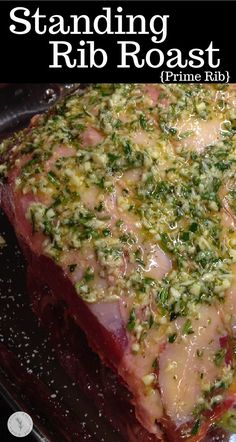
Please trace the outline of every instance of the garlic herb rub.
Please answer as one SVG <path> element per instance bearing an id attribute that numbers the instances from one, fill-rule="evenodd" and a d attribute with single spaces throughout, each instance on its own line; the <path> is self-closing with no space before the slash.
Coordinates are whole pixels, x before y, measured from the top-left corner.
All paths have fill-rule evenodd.
<path id="1" fill-rule="evenodd" d="M 229 228 L 222 242 L 222 234 L 220 189 L 235 177 L 235 112 L 227 101 L 227 87 L 218 86 L 183 85 L 148 87 L 133 85 L 95 85 L 80 95 L 73 95 L 60 104 L 54 114 L 40 118 L 40 122 L 16 149 L 22 153 L 22 158 L 15 163 L 23 163 L 21 173 L 16 183 L 17 188 L 25 194 L 33 192 L 35 201 L 27 209 L 27 217 L 31 220 L 33 232 L 42 232 L 45 236 L 44 246 L 47 253 L 62 263 L 67 252 L 80 251 L 88 246 L 93 249 L 95 265 L 85 269 L 83 278 L 77 285 L 78 293 L 89 302 L 106 296 L 106 290 L 98 289 L 94 275 L 98 267 L 101 277 L 112 276 L 112 289 L 107 290 L 118 296 L 132 294 L 138 302 L 145 303 L 153 297 L 157 304 L 157 316 L 166 315 L 170 320 L 177 315 L 187 315 L 196 303 L 221 301 L 231 281 L 231 265 L 236 256 L 234 232 Z M 219 137 L 214 144 L 199 152 L 195 149 L 186 149 L 181 141 L 191 140 L 195 127 L 185 130 L 178 129 L 184 119 L 189 119 L 189 114 L 204 122 L 220 117 L 221 123 Z M 144 252 L 145 243 L 158 244 L 172 259 L 172 270 L 161 281 L 147 276 L 148 254 Z M 235 190 L 231 189 L 225 197 L 234 213 L 236 203 Z M 67 264 L 70 272 L 76 269 L 74 261 Z M 130 268 L 124 269 L 124 255 Z"/>
<path id="2" fill-rule="evenodd" d="M 100 84 L 91 86 L 67 98 L 47 115 L 37 117 L 29 131 L 17 134 L 13 140 L 2 143 L 0 153 L 5 160 L 0 167 L 3 180 L 16 168 L 15 191 L 19 194 L 37 246 L 62 267 L 75 286 L 78 295 L 86 302 L 122 300 L 132 356 L 128 355 L 127 364 L 138 369 L 143 397 L 157 394 L 157 377 L 165 408 L 174 422 L 185 422 L 188 415 L 195 419 L 190 432 L 200 428 L 201 413 L 219 403 L 222 392 L 232 383 L 234 367 L 233 357 L 229 357 L 229 342 L 233 336 L 231 288 L 235 277 L 236 247 L 235 221 L 236 213 L 235 173 L 236 155 L 236 89 L 234 85 L 201 85 L 197 84 L 169 85 Z M 187 348 L 191 349 L 194 372 L 192 385 L 200 385 L 198 390 L 188 393 L 186 402 L 180 402 L 176 385 L 182 375 Z M 147 402 L 145 406 L 153 412 L 153 424 L 162 413 Z M 8 154 L 9 145 L 15 146 Z M 132 385 L 132 377 L 127 382 Z"/>

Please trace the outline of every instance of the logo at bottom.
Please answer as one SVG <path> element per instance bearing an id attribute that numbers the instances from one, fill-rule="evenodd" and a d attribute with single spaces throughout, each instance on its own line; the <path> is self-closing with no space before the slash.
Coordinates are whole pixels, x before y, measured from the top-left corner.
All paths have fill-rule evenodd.
<path id="1" fill-rule="evenodd" d="M 33 423 L 32 419 L 29 414 L 26 413 L 21 411 L 20 411 L 13 413 L 9 418 L 7 424 L 8 429 L 11 434 L 17 437 L 24 437 L 26 436 L 32 431 L 33 427 Z"/>

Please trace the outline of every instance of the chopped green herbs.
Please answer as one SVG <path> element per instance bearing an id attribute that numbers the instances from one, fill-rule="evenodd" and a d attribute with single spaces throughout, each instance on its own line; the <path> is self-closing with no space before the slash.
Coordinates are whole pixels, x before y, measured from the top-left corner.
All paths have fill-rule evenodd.
<path id="1" fill-rule="evenodd" d="M 132 309 L 130 313 L 129 320 L 127 326 L 128 330 L 131 331 L 135 328 L 136 322 L 136 314 L 134 309 Z"/>
<path id="2" fill-rule="evenodd" d="M 87 268 L 85 272 L 83 277 L 86 283 L 87 282 L 88 282 L 94 279 L 94 270 L 90 268 Z"/>
<path id="3" fill-rule="evenodd" d="M 51 170 L 47 175 L 49 180 L 52 184 L 57 185 L 59 184 L 59 181 L 56 176 Z"/>
<path id="4" fill-rule="evenodd" d="M 175 342 L 177 337 L 177 333 L 174 333 L 170 335 L 169 334 L 168 339 L 169 343 L 174 343 Z"/>
<path id="5" fill-rule="evenodd" d="M 159 359 L 155 358 L 152 364 L 152 368 L 155 370 L 159 369 L 158 368 L 158 360 Z"/>
<path id="6" fill-rule="evenodd" d="M 223 348 L 220 349 L 215 353 L 214 358 L 214 362 L 217 367 L 220 367 L 223 363 L 225 358 L 226 350 Z"/>
<path id="7" fill-rule="evenodd" d="M 200 419 L 197 419 L 194 424 L 191 431 L 191 435 L 197 435 L 200 429 L 201 423 Z"/>
<path id="8" fill-rule="evenodd" d="M 194 332 L 192 327 L 191 320 L 189 319 L 187 319 L 184 324 L 183 327 L 182 332 L 187 335 L 195 333 Z"/>

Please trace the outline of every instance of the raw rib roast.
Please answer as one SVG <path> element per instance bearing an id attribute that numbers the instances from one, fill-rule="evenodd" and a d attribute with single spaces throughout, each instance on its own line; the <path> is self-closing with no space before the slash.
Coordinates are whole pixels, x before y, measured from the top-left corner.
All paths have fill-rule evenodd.
<path id="1" fill-rule="evenodd" d="M 62 302 L 73 327 L 80 327 L 86 335 L 89 344 L 129 392 L 129 398 L 134 407 L 142 440 L 198 441 L 202 439 L 214 421 L 221 418 L 234 404 L 236 387 L 234 379 L 235 363 L 234 354 L 236 318 L 236 236 L 235 232 L 236 216 L 235 166 L 236 162 L 236 89 L 234 85 L 176 84 L 172 85 L 94 84 L 69 96 L 45 115 L 34 117 L 28 129 L 17 134 L 0 145 L 1 165 L 0 203 L 14 229 L 28 262 L 30 291 L 36 291 L 41 304 L 48 296 Z"/>

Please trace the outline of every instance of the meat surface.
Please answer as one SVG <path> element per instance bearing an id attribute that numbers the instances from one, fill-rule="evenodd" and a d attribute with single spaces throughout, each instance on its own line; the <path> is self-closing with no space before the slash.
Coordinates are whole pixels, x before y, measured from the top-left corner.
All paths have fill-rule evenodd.
<path id="1" fill-rule="evenodd" d="M 13 225 L 35 279 L 48 287 L 52 296 L 65 304 L 69 318 L 85 332 L 90 346 L 99 354 L 100 359 L 118 375 L 129 391 L 136 417 L 147 434 L 155 440 L 167 440 L 174 431 L 177 440 L 201 440 L 211 423 L 235 401 L 230 387 L 234 379 L 235 364 L 233 351 L 235 336 L 235 277 L 236 245 L 235 222 L 236 205 L 235 176 L 236 130 L 235 87 L 223 85 L 94 85 L 67 98 L 48 114 L 35 118 L 30 128 L 0 146 L 2 183 L 0 193 L 1 205 Z"/>
<path id="2" fill-rule="evenodd" d="M 133 442 L 155 442 L 155 436 L 147 432 L 135 418 L 134 409 L 130 403 L 131 395 L 114 372 L 100 363 L 99 359 L 88 346 L 84 335 L 80 329 L 71 318 L 68 318 L 68 312 L 65 303 L 59 300 L 53 294 L 38 277 L 35 277 L 33 268 L 29 268 L 28 273 L 28 284 L 30 295 L 30 299 L 33 310 L 40 322 L 40 324 L 50 331 L 50 339 L 53 347 L 57 353 L 58 358 L 62 366 L 71 378 L 73 382 L 76 382 L 84 392 L 96 405 L 101 413 L 112 422 L 113 426 L 120 432 L 124 439 Z"/>

